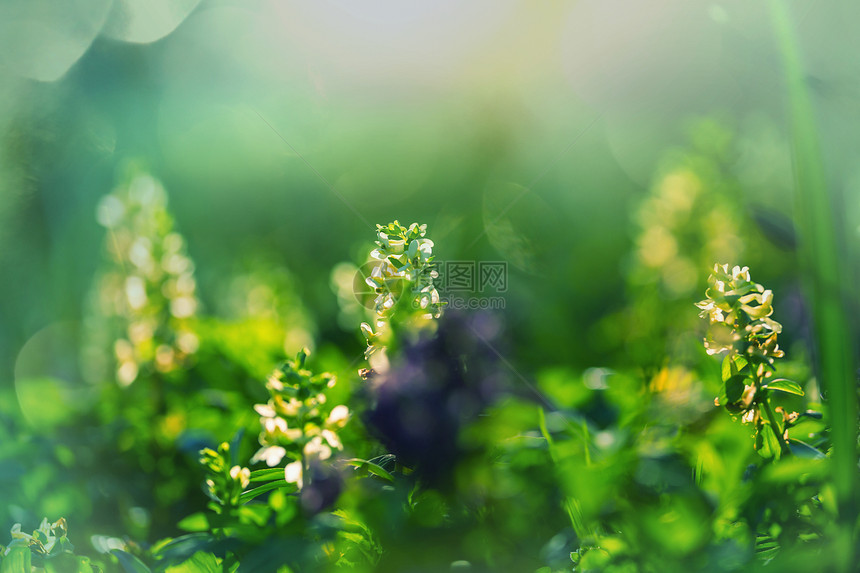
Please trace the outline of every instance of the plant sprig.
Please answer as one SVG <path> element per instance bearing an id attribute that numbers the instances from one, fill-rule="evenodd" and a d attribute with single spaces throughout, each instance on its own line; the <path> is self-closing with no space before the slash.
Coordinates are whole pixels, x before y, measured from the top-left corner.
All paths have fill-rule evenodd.
<path id="1" fill-rule="evenodd" d="M 709 319 L 709 330 L 704 342 L 707 352 L 712 355 L 727 352 L 722 364 L 722 387 L 720 395 L 715 402 L 734 415 L 741 415 L 742 421 L 755 426 L 755 449 L 762 457 L 778 459 L 791 453 L 788 429 L 800 417 L 796 412 L 786 413 L 781 407 L 774 408 L 771 402 L 772 393 L 777 391 L 804 396 L 803 388 L 794 381 L 773 377 L 776 372 L 775 360 L 784 356 L 776 341 L 782 325 L 769 317 L 773 314 L 773 293 L 751 279 L 748 267 L 735 266 L 730 270 L 727 264 L 716 264 L 708 280 L 710 286 L 706 292 L 706 299 L 695 305 L 701 310 L 700 317 Z"/>
<path id="2" fill-rule="evenodd" d="M 379 261 L 365 281 L 375 292 L 373 324 L 361 323 L 361 330 L 367 341 L 366 358 L 370 357 L 385 348 L 391 338 L 391 322 L 396 313 L 401 322 L 431 320 L 440 316 L 444 305 L 432 281 L 439 276 L 433 263 L 434 257 L 432 253 L 434 242 L 426 237 L 426 224 L 413 223 L 407 229 L 396 220 L 386 225 L 377 225 L 377 248 L 370 253 L 370 258 Z"/>

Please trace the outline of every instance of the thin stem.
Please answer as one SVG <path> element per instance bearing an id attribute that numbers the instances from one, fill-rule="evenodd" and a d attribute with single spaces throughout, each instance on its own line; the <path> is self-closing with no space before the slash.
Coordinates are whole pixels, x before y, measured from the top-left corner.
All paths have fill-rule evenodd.
<path id="1" fill-rule="evenodd" d="M 792 454 L 790 448 L 784 437 L 783 432 L 781 432 L 779 426 L 776 421 L 776 417 L 769 401 L 769 392 L 766 390 L 758 390 L 764 393 L 764 396 L 760 403 L 762 404 L 767 418 L 775 434 L 780 445 L 780 449 L 783 456 Z"/>

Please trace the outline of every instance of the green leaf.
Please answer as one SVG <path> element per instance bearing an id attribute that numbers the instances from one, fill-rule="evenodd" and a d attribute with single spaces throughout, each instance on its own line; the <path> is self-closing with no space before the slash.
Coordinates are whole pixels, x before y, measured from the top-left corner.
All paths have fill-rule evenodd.
<path id="1" fill-rule="evenodd" d="M 804 393 L 800 385 L 796 382 L 786 379 L 778 379 L 770 380 L 767 384 L 766 388 L 770 390 L 777 390 L 788 393 L 803 396 Z"/>
<path id="2" fill-rule="evenodd" d="M 265 525 L 269 518 L 271 511 L 268 505 L 262 504 L 252 504 L 250 505 L 243 505 L 238 510 L 240 521 L 244 523 L 252 523 L 262 528 Z"/>
<path id="3" fill-rule="evenodd" d="M 756 449 L 761 456 L 767 459 L 772 458 L 779 459 L 781 451 L 778 439 L 772 427 L 767 423 L 762 423 L 756 437 Z"/>
<path id="4" fill-rule="evenodd" d="M 284 468 L 270 468 L 252 471 L 250 474 L 250 482 L 270 481 L 274 479 L 282 479 L 284 475 Z"/>
<path id="5" fill-rule="evenodd" d="M 825 454 L 816 448 L 804 442 L 794 439 L 789 439 L 788 444 L 793 454 L 797 457 L 811 459 L 822 459 L 826 458 Z"/>
<path id="6" fill-rule="evenodd" d="M 777 464 L 769 464 L 763 468 L 758 477 L 763 488 L 768 488 L 774 485 L 781 486 L 795 484 L 805 484 L 826 478 L 829 468 L 826 459 L 814 459 L 807 457 L 803 453 L 799 455 L 794 455 L 787 457 Z M 790 444 L 791 451 L 796 452 Z"/>
<path id="7" fill-rule="evenodd" d="M 407 261 L 400 260 L 403 258 L 402 255 L 392 255 L 388 257 L 388 261 L 399 271 L 411 264 Z"/>
<path id="8" fill-rule="evenodd" d="M 165 573 L 221 573 L 223 570 L 218 562 L 217 558 L 211 553 L 198 551 L 189 559 L 179 565 L 169 567 L 165 569 Z"/>
<path id="9" fill-rule="evenodd" d="M 732 354 L 728 354 L 722 359 L 721 374 L 721 378 L 723 382 L 727 382 L 731 377 L 737 374 L 736 370 L 732 361 Z"/>
<path id="10" fill-rule="evenodd" d="M 239 501 L 244 504 L 264 493 L 280 488 L 296 488 L 295 484 L 289 483 L 285 481 L 278 481 L 276 482 L 270 482 L 241 494 Z"/>
<path id="11" fill-rule="evenodd" d="M 755 549 L 756 555 L 763 560 L 769 560 L 776 556 L 780 550 L 780 546 L 778 542 L 774 540 L 769 540 L 767 541 L 758 542 Z"/>
<path id="12" fill-rule="evenodd" d="M 359 472 L 363 472 L 362 475 L 371 474 L 383 479 L 392 483 L 394 482 L 394 476 L 380 466 L 367 460 L 356 459 L 352 459 L 347 461 L 348 464 L 356 467 Z"/>
<path id="13" fill-rule="evenodd" d="M 802 275 L 806 278 L 816 333 L 814 349 L 818 350 L 820 379 L 826 381 L 831 403 L 838 406 L 831 409 L 831 440 L 833 447 L 832 475 L 839 506 L 847 509 L 838 516 L 845 535 L 849 536 L 856 519 L 857 430 L 856 355 L 845 350 L 856 348 L 855 312 L 847 292 L 856 268 L 851 257 L 848 265 L 841 254 L 847 241 L 836 223 L 843 214 L 834 212 L 837 194 L 828 189 L 828 162 L 825 161 L 816 120 L 817 103 L 812 96 L 809 77 L 796 29 L 798 22 L 789 11 L 787 2 L 772 0 L 770 4 L 776 38 L 783 60 L 792 127 L 793 161 L 798 201 L 795 209 L 800 236 Z M 850 570 L 854 562 L 852 544 L 846 540 L 843 551 L 837 551 L 837 569 Z"/>
<path id="14" fill-rule="evenodd" d="M 64 534 L 63 536 L 57 539 L 49 555 L 53 556 L 64 553 L 74 553 L 74 546 Z"/>
<path id="15" fill-rule="evenodd" d="M 731 377 L 725 382 L 725 390 L 728 403 L 734 403 L 739 401 L 742 397 L 745 389 L 747 377 L 739 374 Z"/>
<path id="16" fill-rule="evenodd" d="M 136 557 L 124 551 L 117 549 L 113 549 L 110 553 L 116 556 L 125 573 L 151 573 L 151 570 Z"/>
<path id="17" fill-rule="evenodd" d="M 305 364 L 306 360 L 310 353 L 307 348 L 302 348 L 297 354 L 296 359 L 296 363 L 298 368 L 303 368 Z"/>
<path id="18" fill-rule="evenodd" d="M 747 367 L 748 363 L 747 359 L 743 356 L 738 354 L 727 354 L 722 361 L 721 371 L 722 381 L 726 383 L 730 378 L 739 374 Z"/>
<path id="19" fill-rule="evenodd" d="M 197 512 L 182 519 L 177 525 L 178 528 L 188 532 L 207 531 L 209 528 L 207 516 L 204 512 Z"/>
<path id="20" fill-rule="evenodd" d="M 170 563 L 182 562 L 191 558 L 196 552 L 209 550 L 214 543 L 215 539 L 208 533 L 204 533 L 197 532 L 187 534 L 174 539 L 164 539 L 154 544 L 151 549 L 153 555 L 161 562 Z"/>
<path id="21" fill-rule="evenodd" d="M 31 552 L 28 546 L 11 547 L 9 553 L 2 560 L 0 564 L 0 573 L 16 573 L 29 572 L 31 569 Z"/>

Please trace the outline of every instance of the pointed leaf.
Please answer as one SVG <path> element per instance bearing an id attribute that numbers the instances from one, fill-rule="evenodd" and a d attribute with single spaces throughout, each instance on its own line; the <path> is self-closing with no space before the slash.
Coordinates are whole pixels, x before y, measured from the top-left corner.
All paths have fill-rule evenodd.
<path id="1" fill-rule="evenodd" d="M 761 456 L 765 458 L 774 458 L 779 459 L 781 451 L 778 439 L 772 427 L 767 423 L 763 423 L 760 428 L 756 438 L 756 448 Z"/>
<path id="2" fill-rule="evenodd" d="M 172 566 L 165 569 L 165 573 L 219 573 L 223 571 L 216 558 L 213 554 L 202 551 L 198 551 L 189 559 L 178 565 Z"/>
<path id="3" fill-rule="evenodd" d="M 241 494 L 239 499 L 240 503 L 244 504 L 265 493 L 276 489 L 283 488 L 296 489 L 295 483 L 289 483 L 285 481 L 277 481 L 275 482 L 270 482 L 263 485 L 247 491 Z"/>
<path id="4" fill-rule="evenodd" d="M 283 478 L 284 473 L 283 468 L 264 468 L 266 469 L 255 470 L 250 473 L 250 481 L 252 482 L 269 481 Z"/>
<path id="5" fill-rule="evenodd" d="M 738 373 L 734 367 L 731 354 L 727 354 L 722 360 L 721 373 L 722 381 L 726 382 L 733 376 Z"/>
<path id="6" fill-rule="evenodd" d="M 388 261 L 399 271 L 408 266 L 410 262 L 406 261 L 403 261 L 403 255 L 392 255 L 388 257 Z"/>
<path id="7" fill-rule="evenodd" d="M 177 525 L 178 528 L 189 532 L 206 531 L 209 529 L 209 525 L 206 512 L 197 512 L 182 519 Z"/>
<path id="8" fill-rule="evenodd" d="M 789 447 L 794 455 L 801 458 L 814 459 L 822 459 L 826 458 L 825 454 L 816 448 L 804 442 L 794 439 L 789 439 Z"/>
<path id="9" fill-rule="evenodd" d="M 744 375 L 734 375 L 727 380 L 725 384 L 725 392 L 729 404 L 737 402 L 742 398 L 745 389 L 747 377 Z"/>
<path id="10" fill-rule="evenodd" d="M 113 549 L 110 553 L 116 556 L 125 573 L 151 573 L 151 570 L 142 562 L 136 557 L 124 551 L 117 549 Z"/>
<path id="11" fill-rule="evenodd" d="M 803 396 L 804 393 L 800 385 L 796 382 L 786 379 L 775 379 L 768 382 L 766 387 L 770 390 L 777 390 L 788 393 Z"/>
<path id="12" fill-rule="evenodd" d="M 356 459 L 352 459 L 347 461 L 348 464 L 356 467 L 360 471 L 371 474 L 393 483 L 394 479 L 392 475 L 380 466 L 367 460 Z"/>

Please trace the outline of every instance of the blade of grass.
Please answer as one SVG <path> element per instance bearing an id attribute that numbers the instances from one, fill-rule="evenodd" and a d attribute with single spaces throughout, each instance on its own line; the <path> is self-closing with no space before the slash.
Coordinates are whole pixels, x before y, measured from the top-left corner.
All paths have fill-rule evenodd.
<path id="1" fill-rule="evenodd" d="M 800 55 L 785 0 L 770 0 L 771 14 L 782 58 L 789 101 L 797 200 L 797 219 L 801 234 L 801 256 L 813 311 L 819 367 L 819 380 L 828 391 L 833 449 L 832 465 L 842 531 L 837 547 L 843 571 L 853 568 L 852 530 L 857 514 L 855 479 L 857 459 L 856 450 L 857 405 L 854 375 L 855 347 L 844 285 L 843 273 L 833 211 L 832 198 L 828 192 L 823 159 L 821 155 L 813 107 L 805 81 Z"/>
<path id="2" fill-rule="evenodd" d="M 241 494 L 239 499 L 240 503 L 244 504 L 265 493 L 276 489 L 283 488 L 296 489 L 295 484 L 282 481 L 277 482 L 270 482 L 263 485 L 247 491 Z"/>
<path id="3" fill-rule="evenodd" d="M 562 503 L 564 509 L 567 513 L 574 531 L 580 539 L 584 539 L 593 535 L 591 529 L 587 527 L 583 519 L 580 504 L 576 499 L 570 496 L 566 495 Z M 538 420 L 541 433 L 547 443 L 549 454 L 557 472 L 562 471 L 559 465 L 560 459 L 554 441 L 547 427 L 545 411 L 542 407 L 538 407 Z M 590 457 L 588 451 L 588 444 L 586 440 L 585 447 L 585 453 L 588 465 L 590 465 Z M 587 425 L 584 430 L 587 432 Z"/>
<path id="4" fill-rule="evenodd" d="M 270 469 L 264 469 L 252 471 L 250 474 L 250 482 L 268 481 L 280 479 L 283 479 L 284 475 L 284 468 L 272 468 Z"/>

